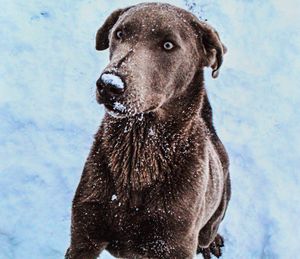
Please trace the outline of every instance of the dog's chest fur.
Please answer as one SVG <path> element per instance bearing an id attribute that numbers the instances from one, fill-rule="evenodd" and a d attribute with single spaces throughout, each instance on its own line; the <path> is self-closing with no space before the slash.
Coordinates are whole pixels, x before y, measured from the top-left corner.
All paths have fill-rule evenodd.
<path id="1" fill-rule="evenodd" d="M 184 174 L 185 180 L 193 177 L 192 172 L 198 172 L 197 163 L 199 159 L 198 148 L 197 148 L 199 141 L 193 141 L 194 135 L 196 130 L 191 129 L 188 135 L 180 131 L 176 134 L 171 136 L 166 134 L 165 129 L 166 125 L 158 124 L 150 114 L 147 114 L 143 117 L 139 117 L 132 120 L 120 120 L 113 122 L 104 123 L 103 142 L 108 163 L 108 167 L 112 180 L 115 189 L 115 193 L 119 200 L 131 198 L 131 206 L 135 206 L 141 203 L 142 193 L 149 188 L 152 189 L 156 186 L 162 185 L 166 188 L 174 185 L 174 182 L 183 181 L 181 178 Z M 186 172 L 191 170 L 191 176 Z"/>

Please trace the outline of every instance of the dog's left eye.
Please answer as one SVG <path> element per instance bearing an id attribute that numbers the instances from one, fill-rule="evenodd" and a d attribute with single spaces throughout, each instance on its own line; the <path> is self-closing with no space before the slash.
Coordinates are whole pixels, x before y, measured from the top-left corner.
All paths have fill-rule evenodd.
<path id="1" fill-rule="evenodd" d="M 119 39 L 122 39 L 123 35 L 124 35 L 122 31 L 120 30 L 119 29 L 116 33 L 116 37 Z"/>
<path id="2" fill-rule="evenodd" d="M 168 42 L 164 42 L 163 47 L 165 50 L 169 50 L 168 51 L 173 49 L 174 48 L 174 44 L 172 42 L 166 41 Z"/>

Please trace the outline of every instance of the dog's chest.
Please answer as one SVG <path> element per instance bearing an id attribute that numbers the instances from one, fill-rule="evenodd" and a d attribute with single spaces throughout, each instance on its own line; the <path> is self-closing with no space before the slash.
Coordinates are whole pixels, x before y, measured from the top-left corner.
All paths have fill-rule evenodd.
<path id="1" fill-rule="evenodd" d="M 130 126 L 126 125 L 123 125 L 116 129 L 114 129 L 114 133 L 107 135 L 105 144 L 107 153 L 108 166 L 114 182 L 117 192 L 122 192 L 125 190 L 129 190 L 132 192 L 137 192 L 149 187 L 154 183 L 165 181 L 167 173 L 170 171 L 175 159 L 177 155 L 176 144 L 171 144 L 161 132 L 154 126 L 145 122 L 139 122 L 139 121 Z"/>
<path id="2" fill-rule="evenodd" d="M 128 202 L 130 207 L 134 208 L 152 199 L 152 193 L 161 191 L 161 189 L 174 188 L 174 183 L 179 186 L 183 180 L 193 177 L 193 172 L 197 171 L 198 160 L 200 159 L 199 152 L 199 147 L 194 143 L 199 143 L 193 140 L 191 136 L 187 138 L 180 133 L 175 136 L 168 136 L 164 131 L 164 127 L 150 120 L 145 119 L 140 121 L 138 120 L 129 125 L 127 124 L 116 124 L 107 126 L 103 137 L 105 150 L 108 163 L 108 168 L 114 190 L 114 194 L 122 204 Z"/>

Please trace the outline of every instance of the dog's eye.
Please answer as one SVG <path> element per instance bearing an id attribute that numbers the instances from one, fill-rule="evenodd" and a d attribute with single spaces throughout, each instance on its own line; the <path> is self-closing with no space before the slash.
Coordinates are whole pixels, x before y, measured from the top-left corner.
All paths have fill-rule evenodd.
<path id="1" fill-rule="evenodd" d="M 173 49 L 174 48 L 174 44 L 173 43 L 168 41 L 169 42 L 164 42 L 163 47 L 165 50 L 169 50 L 168 51 Z"/>
<path id="2" fill-rule="evenodd" d="M 122 39 L 123 35 L 124 35 L 122 31 L 120 30 L 119 29 L 116 33 L 116 37 L 119 39 Z"/>

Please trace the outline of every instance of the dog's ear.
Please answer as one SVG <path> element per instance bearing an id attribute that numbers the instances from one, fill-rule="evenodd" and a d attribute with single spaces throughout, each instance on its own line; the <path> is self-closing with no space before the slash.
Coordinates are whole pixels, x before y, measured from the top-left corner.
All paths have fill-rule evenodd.
<path id="1" fill-rule="evenodd" d="M 111 14 L 106 20 L 104 23 L 99 29 L 96 34 L 96 50 L 104 50 L 108 48 L 109 46 L 109 35 L 110 31 L 115 24 L 118 20 L 121 15 L 131 8 L 132 7 L 127 7 L 129 8 L 122 9 L 118 9 L 111 13 Z"/>
<path id="2" fill-rule="evenodd" d="M 199 39 L 200 37 L 200 45 L 204 53 L 205 57 L 205 63 L 204 65 L 212 68 L 212 77 L 215 78 L 218 76 L 220 67 L 221 67 L 223 60 L 223 55 L 227 52 L 227 48 L 225 46 L 221 41 L 219 36 L 216 30 L 212 27 L 206 23 L 201 21 L 196 21 L 194 20 L 192 24 L 194 28 L 198 29 L 197 34 Z"/>

